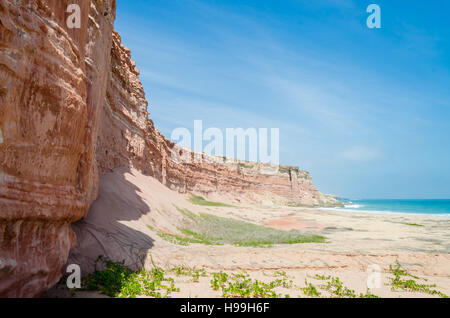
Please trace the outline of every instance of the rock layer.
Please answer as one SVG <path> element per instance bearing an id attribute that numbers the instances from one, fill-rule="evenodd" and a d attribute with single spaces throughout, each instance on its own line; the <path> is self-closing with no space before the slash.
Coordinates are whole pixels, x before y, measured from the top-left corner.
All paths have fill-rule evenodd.
<path id="1" fill-rule="evenodd" d="M 109 58 L 116 1 L 54 0 L 0 0 L 0 130 L 2 136 L 0 146 L 0 295 L 12 297 L 35 296 L 55 284 L 61 276 L 61 270 L 76 239 L 69 225 L 84 216 L 97 194 L 98 176 L 93 148 L 96 138 L 99 116 L 105 96 L 107 74 L 104 70 L 109 68 Z M 65 21 L 69 15 L 66 11 L 68 4 L 78 4 L 81 10 L 81 28 L 69 29 Z"/>
<path id="2" fill-rule="evenodd" d="M 225 193 L 236 198 L 249 198 L 256 200 L 273 196 L 288 204 L 320 205 L 337 203 L 315 189 L 308 173 L 293 167 L 280 167 L 275 174 L 264 172 L 273 168 L 266 165 L 228 160 L 224 163 L 204 161 L 200 163 L 182 163 L 172 160 L 172 151 L 187 151 L 179 149 L 156 129 L 147 111 L 148 105 L 135 63 L 131 59 L 130 50 L 123 46 L 119 35 L 113 31 L 116 0 L 0 0 L 0 296 L 18 297 L 38 295 L 56 283 L 75 240 L 70 224 L 83 218 L 97 196 L 99 175 L 119 167 L 130 166 L 157 179 L 169 188 L 180 192 Z M 68 4 L 79 4 L 81 11 L 81 28 L 70 29 L 65 22 L 69 15 L 66 11 Z"/>

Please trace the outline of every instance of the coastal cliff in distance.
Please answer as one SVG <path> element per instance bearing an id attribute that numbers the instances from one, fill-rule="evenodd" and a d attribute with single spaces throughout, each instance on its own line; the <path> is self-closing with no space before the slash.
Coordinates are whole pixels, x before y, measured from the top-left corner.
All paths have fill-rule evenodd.
<path id="1" fill-rule="evenodd" d="M 282 166 L 276 167 L 267 164 L 246 162 L 230 159 L 219 162 L 209 155 L 191 152 L 188 156 L 203 156 L 198 164 L 193 160 L 189 163 L 172 161 L 172 151 L 190 151 L 179 148 L 172 142 L 164 137 L 155 127 L 147 112 L 148 106 L 143 88 L 138 76 L 140 71 L 136 68 L 136 63 L 131 60 L 130 50 L 122 45 L 120 36 L 114 31 L 111 55 L 111 73 L 109 79 L 96 148 L 96 158 L 100 174 L 108 173 L 119 167 L 130 166 L 138 169 L 144 173 L 152 176 L 171 189 L 179 192 L 222 193 L 232 197 L 258 200 L 275 198 L 280 203 L 292 205 L 315 206 L 335 205 L 339 203 L 329 196 L 323 195 L 314 185 L 311 177 L 308 172 L 302 171 L 297 167 Z"/>
<path id="2" fill-rule="evenodd" d="M 131 60 L 131 51 L 122 45 L 120 37 L 113 29 L 116 5 L 115 0 L 0 0 L 0 278 L 0 296 L 13 297 L 38 296 L 52 286 L 61 278 L 61 271 L 76 240 L 70 224 L 84 218 L 98 194 L 99 176 L 124 167 L 130 167 L 156 179 L 169 188 L 182 193 L 225 194 L 233 200 L 248 200 L 261 203 L 268 200 L 280 204 L 318 206 L 339 204 L 336 200 L 319 192 L 315 187 L 309 174 L 294 167 L 281 167 L 276 174 L 264 173 L 268 165 L 228 160 L 225 164 L 206 162 L 189 164 L 176 162 L 171 159 L 171 151 L 176 146 L 158 131 L 149 117 L 148 106 L 135 62 Z M 78 4 L 81 9 L 81 28 L 68 29 L 66 7 L 70 4 Z"/>

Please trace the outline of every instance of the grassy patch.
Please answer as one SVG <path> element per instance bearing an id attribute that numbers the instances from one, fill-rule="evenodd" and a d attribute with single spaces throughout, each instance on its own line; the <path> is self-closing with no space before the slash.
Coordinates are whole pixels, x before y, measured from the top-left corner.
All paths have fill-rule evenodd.
<path id="1" fill-rule="evenodd" d="M 197 196 L 191 193 L 191 198 L 189 198 L 189 200 L 192 204 L 197 205 L 205 206 L 224 207 L 232 207 L 232 205 L 229 205 L 224 203 L 208 201 L 203 198 L 204 197 L 198 196 Z"/>
<path id="2" fill-rule="evenodd" d="M 197 215 L 186 209 L 176 209 L 186 217 L 183 223 L 183 228 L 177 228 L 183 235 L 169 234 L 157 231 L 157 234 L 164 239 L 175 244 L 186 245 L 193 243 L 208 245 L 218 245 L 229 244 L 237 246 L 264 247 L 270 247 L 276 244 L 318 243 L 325 243 L 326 239 L 322 236 L 305 234 L 299 231 L 294 230 L 290 231 L 285 231 L 269 228 L 246 222 L 207 214 L 203 214 Z"/>
<path id="3" fill-rule="evenodd" d="M 420 278 L 409 273 L 409 272 L 402 268 L 401 264 L 397 260 L 395 266 L 390 265 L 390 272 L 395 276 L 391 280 L 393 290 L 401 290 L 426 293 L 432 295 L 436 295 L 444 298 L 448 298 L 448 296 L 439 291 L 432 289 L 437 286 L 434 284 L 422 284 L 417 282 L 416 280 L 420 280 Z M 427 279 L 421 279 L 425 281 Z"/>
<path id="4" fill-rule="evenodd" d="M 269 228 L 246 222 L 232 219 L 224 218 L 207 214 L 201 214 L 194 227 L 201 233 L 206 236 L 210 237 L 212 241 L 224 244 L 230 244 L 238 246 L 269 247 L 275 244 L 319 243 L 325 243 L 325 238 L 318 235 L 307 235 L 299 231 L 285 231 Z"/>
<path id="5" fill-rule="evenodd" d="M 192 231 L 184 229 L 179 229 L 184 235 L 173 234 L 160 231 L 156 229 L 149 225 L 147 225 L 148 227 L 164 240 L 177 245 L 187 246 L 195 243 L 200 244 L 211 245 L 213 244 L 205 239 L 203 239 L 201 235 Z"/>
<path id="6" fill-rule="evenodd" d="M 158 236 L 159 236 L 163 239 L 171 243 L 178 245 L 188 246 L 192 243 L 200 243 L 202 242 L 191 238 L 175 234 L 171 234 L 159 231 L 157 231 Z"/>
<path id="7" fill-rule="evenodd" d="M 423 227 L 424 225 L 413 223 L 409 223 L 405 225 L 418 227 Z"/>
<path id="8" fill-rule="evenodd" d="M 210 282 L 213 289 L 217 291 L 221 290 L 223 297 L 228 298 L 280 298 L 282 294 L 278 294 L 274 289 L 278 287 L 283 287 L 288 288 L 292 286 L 292 282 L 290 282 L 285 279 L 278 279 L 269 283 L 266 283 L 256 279 L 251 279 L 248 274 L 244 273 L 238 274 L 233 274 L 229 275 L 223 272 L 213 273 L 213 277 Z M 284 296 L 289 299 L 290 295 L 287 294 Z"/>
<path id="9" fill-rule="evenodd" d="M 220 243 L 216 242 L 215 242 L 209 237 L 205 235 L 195 232 L 195 231 L 183 228 L 178 229 L 187 237 L 191 239 L 191 240 L 195 240 L 198 243 L 206 245 L 220 245 Z"/>
<path id="10" fill-rule="evenodd" d="M 179 212 L 189 219 L 194 221 L 197 220 L 198 216 L 192 212 L 187 209 L 182 209 L 174 205 L 178 212 Z"/>
<path id="11" fill-rule="evenodd" d="M 139 272 L 133 271 L 125 266 L 123 262 L 118 263 L 110 260 L 100 255 L 95 264 L 95 269 L 94 273 L 88 275 L 83 281 L 83 290 L 97 291 L 111 297 L 128 298 L 133 298 L 144 295 L 157 298 L 168 297 L 172 291 L 180 291 L 174 285 L 174 280 L 171 278 L 166 278 L 163 270 L 159 268 L 155 268 L 150 271 L 143 270 Z M 101 262 L 105 268 L 104 270 L 97 270 L 98 262 Z"/>

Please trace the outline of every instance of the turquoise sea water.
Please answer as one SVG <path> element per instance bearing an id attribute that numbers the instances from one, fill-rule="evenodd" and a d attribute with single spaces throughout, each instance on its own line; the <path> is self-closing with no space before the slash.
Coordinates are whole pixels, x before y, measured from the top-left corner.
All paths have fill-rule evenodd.
<path id="1" fill-rule="evenodd" d="M 343 208 L 336 208 L 339 210 L 364 212 L 393 213 L 404 213 L 428 215 L 450 216 L 450 199 L 434 200 L 390 200 L 382 199 L 360 200 L 354 200 L 342 199 L 341 202 L 346 206 Z"/>

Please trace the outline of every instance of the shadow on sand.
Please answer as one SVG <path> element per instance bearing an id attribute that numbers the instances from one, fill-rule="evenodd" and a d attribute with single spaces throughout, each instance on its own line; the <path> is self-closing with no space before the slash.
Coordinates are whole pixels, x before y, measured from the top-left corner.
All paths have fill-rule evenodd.
<path id="1" fill-rule="evenodd" d="M 134 174 L 129 168 L 121 168 L 100 177 L 98 199 L 92 204 L 86 217 L 72 225 L 77 238 L 75 248 L 71 251 L 67 264 L 75 264 L 80 265 L 83 277 L 94 270 L 95 262 L 100 254 L 114 261 L 125 261 L 125 265 L 134 270 L 143 269 L 149 251 L 153 246 L 154 240 L 144 232 L 146 231 L 138 221 L 131 228 L 127 222 L 137 221 L 150 213 L 150 208 L 138 194 L 142 192 L 137 186 L 126 179 L 125 174 Z"/>

